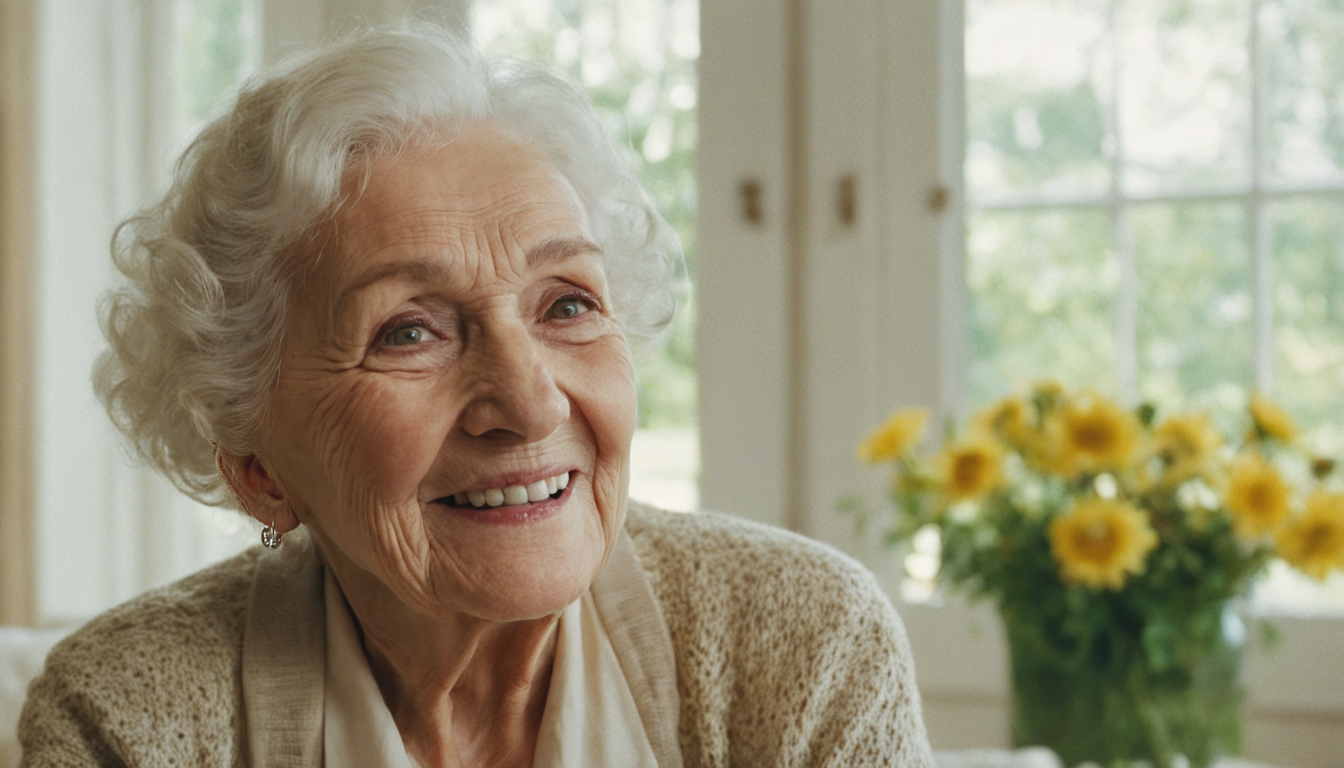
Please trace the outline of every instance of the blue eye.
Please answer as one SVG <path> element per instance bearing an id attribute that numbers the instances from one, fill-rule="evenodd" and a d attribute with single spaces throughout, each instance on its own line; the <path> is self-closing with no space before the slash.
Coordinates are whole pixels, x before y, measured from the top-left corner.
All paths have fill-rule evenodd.
<path id="1" fill-rule="evenodd" d="M 547 317 L 555 319 L 573 319 L 592 310 L 591 304 L 582 297 L 574 296 L 567 296 L 555 302 L 547 312 Z"/>

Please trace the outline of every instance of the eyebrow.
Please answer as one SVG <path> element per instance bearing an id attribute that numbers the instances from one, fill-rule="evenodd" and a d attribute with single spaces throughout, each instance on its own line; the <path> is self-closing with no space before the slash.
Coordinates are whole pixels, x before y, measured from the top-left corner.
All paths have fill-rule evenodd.
<path id="1" fill-rule="evenodd" d="M 443 280 L 448 275 L 448 269 L 440 262 L 429 260 L 409 260 L 388 263 L 362 276 L 359 280 L 343 289 L 335 304 L 339 308 L 354 294 L 376 283 L 393 278 L 403 278 L 411 281 L 425 283 Z"/>
<path id="2" fill-rule="evenodd" d="M 562 260 L 585 253 L 601 254 L 601 249 L 597 245 L 582 237 L 560 237 L 546 240 L 529 251 L 526 256 L 528 266 L 533 267 L 552 261 Z"/>
<path id="3" fill-rule="evenodd" d="M 343 289 L 335 306 L 340 307 L 354 294 L 376 283 L 393 278 L 401 278 L 416 282 L 427 283 L 441 281 L 447 277 L 450 270 L 439 261 L 416 259 L 385 264 L 362 276 L 359 280 Z M 527 267 L 532 268 L 549 262 L 560 261 L 586 253 L 601 254 L 601 248 L 584 237 L 558 237 L 544 241 L 526 253 Z"/>

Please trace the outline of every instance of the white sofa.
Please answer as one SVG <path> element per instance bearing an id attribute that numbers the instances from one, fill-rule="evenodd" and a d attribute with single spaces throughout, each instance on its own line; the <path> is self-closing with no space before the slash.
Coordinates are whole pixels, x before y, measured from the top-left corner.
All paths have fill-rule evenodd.
<path id="1" fill-rule="evenodd" d="M 15 627 L 0 626 L 0 768 L 15 768 L 18 764 L 19 753 L 16 732 L 18 719 L 28 684 L 40 671 L 46 654 L 69 630 L 38 630 Z"/>

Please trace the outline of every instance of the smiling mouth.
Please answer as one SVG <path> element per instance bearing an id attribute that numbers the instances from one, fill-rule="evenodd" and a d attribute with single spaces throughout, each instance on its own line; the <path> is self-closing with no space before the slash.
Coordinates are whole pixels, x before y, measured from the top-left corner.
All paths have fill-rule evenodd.
<path id="1" fill-rule="evenodd" d="M 435 500 L 450 506 L 479 508 L 522 505 L 552 499 L 559 499 L 569 484 L 571 472 L 566 472 L 524 485 L 513 485 L 497 488 L 461 492 Z"/>

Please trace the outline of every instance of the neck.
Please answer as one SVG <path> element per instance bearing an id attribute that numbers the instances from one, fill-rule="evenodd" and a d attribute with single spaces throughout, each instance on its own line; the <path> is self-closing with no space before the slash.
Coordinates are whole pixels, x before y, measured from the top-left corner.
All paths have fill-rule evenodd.
<path id="1" fill-rule="evenodd" d="M 558 613 L 531 620 L 498 622 L 460 614 L 430 617 L 410 609 L 369 573 L 340 561 L 328 561 L 354 618 L 370 668 L 411 757 L 421 766 L 471 764 L 530 765 L 547 697 L 559 623 Z"/>

